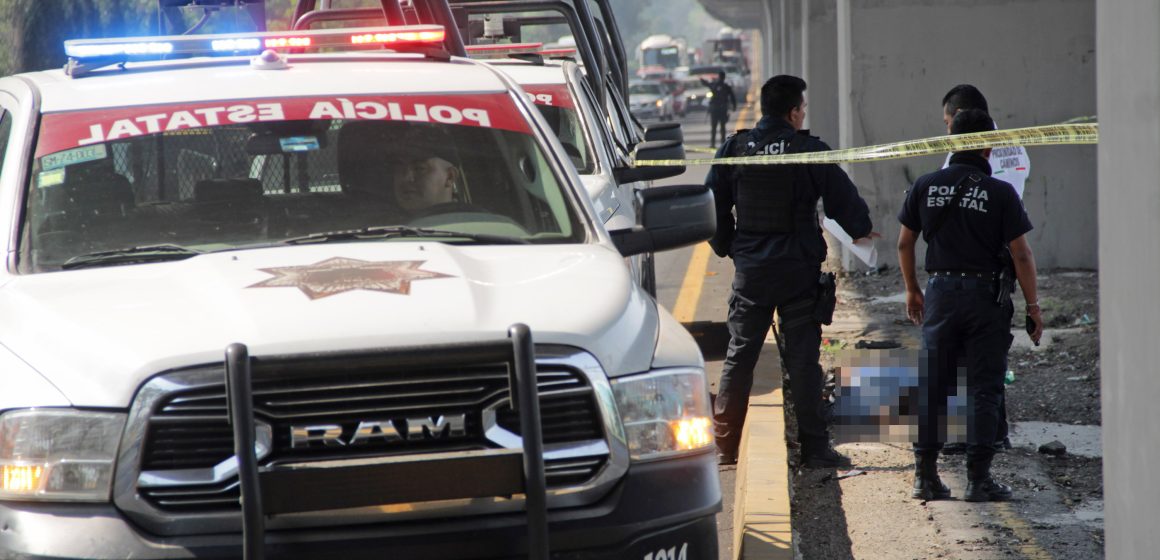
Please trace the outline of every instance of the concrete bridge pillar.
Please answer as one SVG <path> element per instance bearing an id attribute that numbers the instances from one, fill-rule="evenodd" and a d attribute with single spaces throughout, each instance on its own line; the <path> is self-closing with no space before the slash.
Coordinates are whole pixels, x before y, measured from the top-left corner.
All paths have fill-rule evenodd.
<path id="1" fill-rule="evenodd" d="M 1160 181 L 1160 76 L 1160 6 L 1153 0 L 1117 0 L 1097 3 L 1096 27 L 1097 49 L 1097 91 L 1100 138 L 1098 150 L 1098 208 L 1101 350 L 1101 384 L 1106 558 L 1152 558 L 1160 548 L 1160 533 L 1155 528 L 1160 509 L 1160 484 L 1156 484 L 1156 465 L 1160 463 L 1160 448 L 1156 444 L 1155 427 L 1160 425 L 1160 346 L 1155 343 L 1160 330 L 1160 300 L 1155 293 L 1160 272 Z"/>

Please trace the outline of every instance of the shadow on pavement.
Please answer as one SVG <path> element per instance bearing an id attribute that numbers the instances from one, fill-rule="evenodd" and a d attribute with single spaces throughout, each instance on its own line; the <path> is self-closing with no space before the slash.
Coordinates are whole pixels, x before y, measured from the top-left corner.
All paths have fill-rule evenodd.
<path id="1" fill-rule="evenodd" d="M 794 537 L 797 542 L 795 552 L 800 554 L 799 558 L 823 558 L 829 560 L 853 560 L 852 543 L 850 538 L 839 480 L 840 470 L 832 468 L 803 468 L 800 463 L 800 448 L 796 445 L 790 445 L 789 459 L 790 465 L 791 509 L 793 516 Z M 796 418 L 793 411 L 793 393 L 786 374 L 782 369 L 785 406 L 786 436 L 787 442 L 794 441 L 796 434 Z"/>

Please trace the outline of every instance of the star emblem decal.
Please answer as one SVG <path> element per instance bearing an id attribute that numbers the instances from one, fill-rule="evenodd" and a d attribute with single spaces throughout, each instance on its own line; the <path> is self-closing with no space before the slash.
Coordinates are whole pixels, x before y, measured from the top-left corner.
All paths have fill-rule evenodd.
<path id="1" fill-rule="evenodd" d="M 258 270 L 275 276 L 252 285 L 246 288 L 267 288 L 290 287 L 297 288 L 312 300 L 319 299 L 354 290 L 365 290 L 406 295 L 410 295 L 411 281 L 454 277 L 446 274 L 418 269 L 427 261 L 369 261 L 340 257 L 334 257 L 311 265 L 265 268 Z"/>

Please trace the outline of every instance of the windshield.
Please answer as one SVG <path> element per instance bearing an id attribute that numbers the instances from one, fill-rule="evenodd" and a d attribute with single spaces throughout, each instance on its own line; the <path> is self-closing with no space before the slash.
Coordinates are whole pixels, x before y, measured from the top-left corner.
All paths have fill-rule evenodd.
<path id="1" fill-rule="evenodd" d="M 170 256 L 178 248 L 200 253 L 282 242 L 317 233 L 402 225 L 469 234 L 447 242 L 487 243 L 489 239 L 511 239 L 537 243 L 579 242 L 585 238 L 577 213 L 524 120 L 507 94 L 477 94 L 469 96 L 352 96 L 340 98 L 293 98 L 121 108 L 44 114 L 27 198 L 22 253 L 35 271 L 59 269 L 65 262 L 103 252 L 164 246 Z"/>
<path id="2" fill-rule="evenodd" d="M 595 163 L 585 135 L 583 125 L 573 97 L 566 84 L 530 84 L 523 87 L 550 126 L 580 175 L 595 173 Z"/>
<path id="3" fill-rule="evenodd" d="M 668 68 L 673 68 L 680 65 L 680 52 L 679 47 L 674 46 L 670 47 L 648 48 L 642 51 L 644 65 L 656 65 Z"/>
<path id="4" fill-rule="evenodd" d="M 663 95 L 663 89 L 661 85 L 656 83 L 640 83 L 636 84 L 631 84 L 629 90 L 630 95 L 654 95 L 658 96 Z"/>

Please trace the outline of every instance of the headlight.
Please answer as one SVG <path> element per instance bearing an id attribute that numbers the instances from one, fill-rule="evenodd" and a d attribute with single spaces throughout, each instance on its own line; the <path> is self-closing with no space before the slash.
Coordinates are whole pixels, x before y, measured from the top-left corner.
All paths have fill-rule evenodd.
<path id="1" fill-rule="evenodd" d="M 655 103 L 656 107 L 661 108 L 659 107 L 663 107 L 663 100 L 657 100 Z"/>
<path id="2" fill-rule="evenodd" d="M 0 415 L 0 499 L 23 500 L 105 501 L 109 499 L 118 444 L 125 424 L 125 414 L 59 409 L 11 411 Z"/>
<path id="3" fill-rule="evenodd" d="M 714 96 L 713 92 L 709 91 L 711 92 L 707 92 L 705 96 L 707 98 L 711 98 Z"/>
<path id="4" fill-rule="evenodd" d="M 672 372 L 662 371 L 615 380 L 612 385 L 623 424 L 631 456 L 634 461 L 650 460 L 701 451 L 714 445 L 713 428 L 704 373 L 700 370 L 673 370 Z"/>

